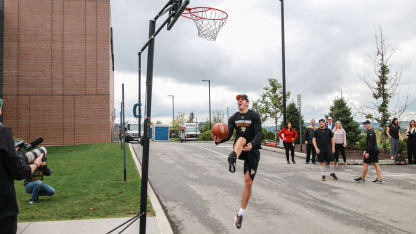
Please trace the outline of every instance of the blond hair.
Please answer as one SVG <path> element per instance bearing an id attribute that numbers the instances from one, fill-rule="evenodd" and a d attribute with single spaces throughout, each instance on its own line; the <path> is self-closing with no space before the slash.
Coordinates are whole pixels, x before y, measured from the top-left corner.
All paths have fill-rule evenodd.
<path id="1" fill-rule="evenodd" d="M 339 123 L 340 125 L 340 129 L 343 130 L 343 127 L 341 121 L 336 121 L 334 129 L 334 132 L 337 128 L 337 124 Z"/>

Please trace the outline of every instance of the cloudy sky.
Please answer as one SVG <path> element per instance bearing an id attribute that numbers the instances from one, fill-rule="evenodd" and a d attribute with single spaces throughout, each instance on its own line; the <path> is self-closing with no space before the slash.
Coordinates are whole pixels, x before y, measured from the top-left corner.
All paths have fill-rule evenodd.
<path id="1" fill-rule="evenodd" d="M 302 111 L 306 121 L 312 118 L 317 119 L 328 113 L 332 100 L 342 94 L 355 111 L 365 102 L 372 98 L 360 77 L 364 75 L 373 76 L 373 66 L 369 56 L 375 54 L 374 36 L 378 26 L 382 28 L 386 41 L 397 49 L 391 61 L 393 71 L 402 71 L 400 92 L 403 97 L 409 94 L 410 105 L 406 119 L 416 119 L 416 27 L 416 0 L 291 0 L 286 0 L 285 6 L 286 71 L 287 89 L 293 94 L 290 101 L 295 100 L 297 94 L 302 94 Z M 211 89 L 212 109 L 225 112 L 228 106 L 231 113 L 236 111 L 235 94 L 246 93 L 253 100 L 260 97 L 269 77 L 282 80 L 281 55 L 280 0 L 270 0 L 245 1 L 237 0 L 191 0 L 190 7 L 207 6 L 218 8 L 228 12 L 229 18 L 215 42 L 207 41 L 198 37 L 195 24 L 190 19 L 180 18 L 171 31 L 163 30 L 156 39 L 155 51 L 152 116 L 153 121 L 160 120 L 166 124 L 170 124 L 172 113 L 171 94 L 175 96 L 175 112 L 195 113 L 199 121 L 205 121 L 208 117 L 208 84 L 203 79 L 211 79 Z M 118 114 L 120 109 L 122 82 L 126 87 L 126 117 L 132 117 L 131 107 L 138 99 L 138 79 L 137 52 L 147 40 L 149 22 L 166 2 L 166 0 L 111 0 L 112 22 L 114 37 L 115 71 L 115 107 Z M 142 79 L 144 101 L 147 50 L 142 57 L 143 64 Z M 356 120 L 364 119 L 356 111 Z M 157 23 L 161 24 L 166 16 L 162 16 Z"/>

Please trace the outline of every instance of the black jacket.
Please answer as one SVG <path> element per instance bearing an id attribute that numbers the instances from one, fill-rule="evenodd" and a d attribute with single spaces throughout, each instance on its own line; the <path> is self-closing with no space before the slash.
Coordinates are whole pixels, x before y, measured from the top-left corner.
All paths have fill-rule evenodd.
<path id="1" fill-rule="evenodd" d="M 14 184 L 14 180 L 20 180 L 30 176 L 31 172 L 30 167 L 25 163 L 23 158 L 18 156 L 15 149 L 12 134 L 8 127 L 0 123 L 0 219 L 13 215 L 18 215 L 18 209 Z"/>
<path id="2" fill-rule="evenodd" d="M 312 127 L 313 126 L 307 126 L 305 131 L 304 136 L 305 141 L 307 141 L 307 145 L 308 144 L 312 145 L 313 143 L 313 139 L 314 133 L 317 128 L 316 126 Z"/>

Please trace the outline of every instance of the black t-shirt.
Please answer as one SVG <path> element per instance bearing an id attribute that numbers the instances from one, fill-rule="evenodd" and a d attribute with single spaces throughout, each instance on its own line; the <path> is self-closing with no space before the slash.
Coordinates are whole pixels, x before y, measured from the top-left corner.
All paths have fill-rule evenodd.
<path id="1" fill-rule="evenodd" d="M 377 144 L 377 138 L 376 134 L 373 129 L 369 129 L 367 132 L 366 143 L 366 152 L 370 153 L 371 154 L 375 153 L 379 151 Z"/>
<path id="2" fill-rule="evenodd" d="M 394 139 L 399 139 L 399 135 L 400 127 L 401 126 L 397 125 L 390 124 L 389 126 L 390 130 L 389 132 L 390 136 Z"/>
<path id="3" fill-rule="evenodd" d="M 237 112 L 230 117 L 228 123 L 229 132 L 228 136 L 221 141 L 221 143 L 229 140 L 232 136 L 235 128 L 236 132 L 236 141 L 239 137 L 243 137 L 247 140 L 247 144 L 251 143 L 254 149 L 261 149 L 261 122 L 259 114 L 254 111 L 250 110 L 244 114 Z"/>
<path id="4" fill-rule="evenodd" d="M 315 140 L 316 138 L 316 143 L 319 150 L 322 151 L 331 151 L 332 145 L 333 132 L 329 129 L 327 128 L 323 129 L 319 128 L 320 129 L 315 130 L 314 135 Z"/>

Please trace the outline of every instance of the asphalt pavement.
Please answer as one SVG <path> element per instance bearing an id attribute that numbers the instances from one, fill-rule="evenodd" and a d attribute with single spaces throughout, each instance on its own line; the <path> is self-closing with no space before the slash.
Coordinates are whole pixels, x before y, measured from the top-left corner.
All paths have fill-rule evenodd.
<path id="1" fill-rule="evenodd" d="M 242 227 L 239 231 L 233 226 L 234 218 L 239 209 L 243 184 L 243 164 L 239 160 L 235 174 L 229 173 L 226 159 L 233 146 L 227 143 L 216 146 L 214 143 L 202 143 L 152 142 L 150 147 L 149 181 L 163 206 L 175 233 L 324 233 L 416 233 L 416 165 L 403 166 L 382 165 L 382 175 L 384 184 L 380 185 L 371 182 L 376 176 L 374 167 L 370 167 L 366 184 L 357 184 L 352 180 L 360 175 L 361 165 L 341 166 L 335 170 L 340 180 L 321 182 L 319 166 L 311 164 L 306 165 L 303 158 L 296 158 L 297 164 L 287 164 L 285 157 L 282 153 L 261 150 L 261 158 L 257 174 L 253 186 L 253 193 L 247 208 Z M 132 145 L 141 161 L 142 150 L 140 145 Z"/>

